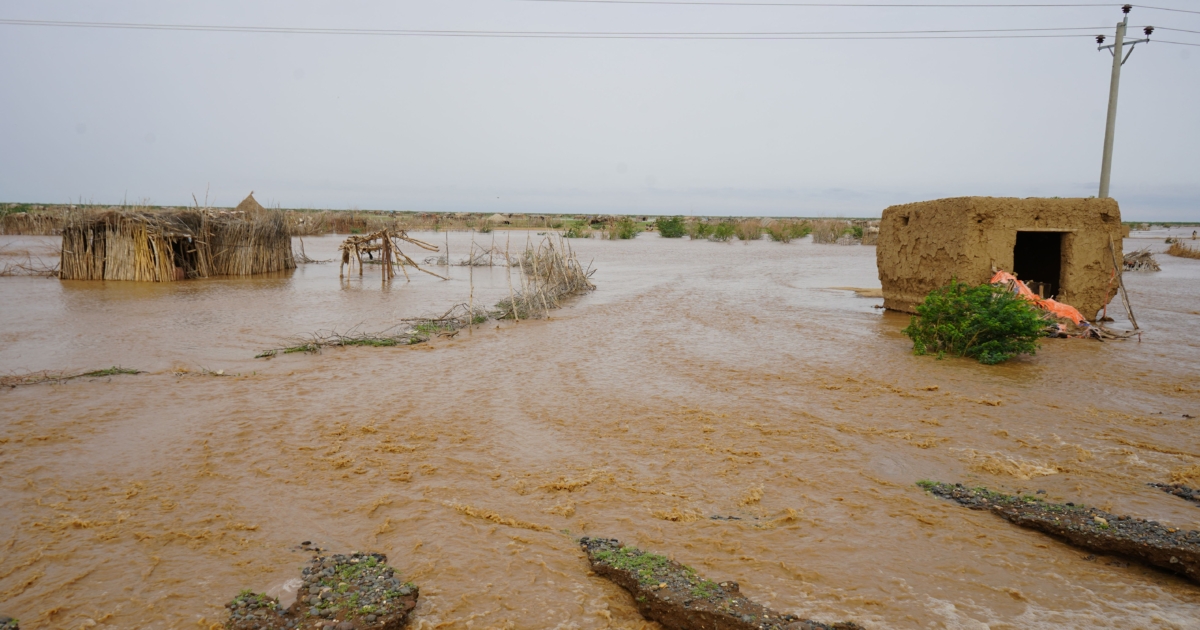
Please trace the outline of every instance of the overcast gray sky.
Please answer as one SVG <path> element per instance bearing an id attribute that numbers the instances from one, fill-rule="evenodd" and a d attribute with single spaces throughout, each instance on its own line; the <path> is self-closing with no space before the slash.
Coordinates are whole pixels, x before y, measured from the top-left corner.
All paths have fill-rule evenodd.
<path id="1" fill-rule="evenodd" d="M 252 189 L 265 205 L 416 210 L 875 216 L 890 204 L 958 195 L 1087 196 L 1097 193 L 1111 61 L 1090 37 L 1041 39 L 765 41 L 453 38 L 115 30 L 0 25 L 0 200 L 42 202 L 148 200 L 159 205 L 190 202 L 192 193 L 231 206 Z M 832 8 L 629 5 L 492 0 L 294 1 L 180 3 L 5 0 L 0 18 L 248 26 L 535 31 L 761 32 L 1088 27 L 1087 36 L 1113 31 L 1119 8 L 966 9 Z M 1200 220 L 1200 47 L 1153 43 L 1138 48 L 1123 69 L 1112 188 L 1126 219 Z M 1130 24 L 1180 28 L 1200 31 L 1200 15 L 1136 8 Z M 1200 43 L 1200 35 L 1159 30 L 1154 39 Z M 1160 6 L 1200 10 L 1197 0 L 1156 0 Z"/>

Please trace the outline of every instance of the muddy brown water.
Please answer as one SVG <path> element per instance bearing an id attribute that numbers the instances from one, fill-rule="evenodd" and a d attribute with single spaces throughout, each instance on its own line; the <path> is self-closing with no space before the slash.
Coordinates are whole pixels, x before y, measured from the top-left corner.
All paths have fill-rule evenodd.
<path id="1" fill-rule="evenodd" d="M 449 283 L 421 275 L 382 288 L 377 272 L 340 281 L 336 265 L 309 265 L 280 276 L 150 285 L 0 277 L 0 372 L 81 371 L 122 364 L 148 373 L 25 386 L 0 391 L 0 613 L 18 616 L 26 628 L 197 628 L 223 620 L 221 605 L 242 588 L 279 589 L 307 559 L 292 547 L 305 539 L 335 551 L 380 551 L 423 591 L 415 622 L 421 628 L 646 628 L 625 591 L 591 575 L 575 538 L 608 535 L 669 555 L 714 579 L 738 581 L 746 595 L 781 611 L 819 620 L 854 620 L 872 628 L 1200 627 L 1200 587 L 1144 566 L 1080 551 L 997 518 L 930 497 L 913 485 L 919 479 L 963 481 L 1010 491 L 1044 489 L 1053 500 L 1083 502 L 1189 529 L 1200 528 L 1200 509 L 1144 484 L 1200 463 L 1200 418 L 1200 385 L 1200 261 L 1159 256 L 1164 271 L 1126 276 L 1143 334 L 1142 342 L 1045 341 L 1037 356 L 990 367 L 964 360 L 915 357 L 901 331 L 908 317 L 872 308 L 882 301 L 827 287 L 877 287 L 873 247 L 761 242 L 721 244 L 644 236 L 632 241 L 573 241 L 582 259 L 595 261 L 597 290 L 543 321 L 487 326 L 417 347 L 344 349 L 255 361 L 254 354 L 296 334 L 323 329 L 382 330 L 402 317 L 435 313 L 469 298 L 468 269 L 454 268 Z M 492 304 L 508 293 L 505 269 L 474 269 L 475 302 Z M 9 251 L 54 251 L 54 239 L 2 237 Z M 304 239 L 309 256 L 332 258 L 337 237 Z M 465 257 L 468 235 L 453 234 L 450 254 Z"/>

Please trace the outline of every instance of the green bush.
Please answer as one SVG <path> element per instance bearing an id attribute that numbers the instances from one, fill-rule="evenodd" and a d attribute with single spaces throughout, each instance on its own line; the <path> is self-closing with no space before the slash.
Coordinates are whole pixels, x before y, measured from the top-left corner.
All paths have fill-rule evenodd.
<path id="1" fill-rule="evenodd" d="M 734 224 L 735 232 L 739 240 L 743 241 L 760 240 L 762 237 L 762 227 L 760 221 L 756 219 L 745 219 Z"/>
<path id="2" fill-rule="evenodd" d="M 727 242 L 736 234 L 736 225 L 730 221 L 721 221 L 713 230 L 709 238 L 710 240 L 720 242 Z"/>
<path id="3" fill-rule="evenodd" d="M 658 231 L 663 238 L 680 238 L 685 235 L 686 231 L 682 217 L 660 217 L 656 219 L 656 227 Z"/>
<path id="4" fill-rule="evenodd" d="M 853 238 L 861 240 L 864 234 L 864 229 L 859 226 L 851 226 L 847 231 Z"/>
<path id="5" fill-rule="evenodd" d="M 642 231 L 640 225 L 631 218 L 627 217 L 623 217 L 609 224 L 605 234 L 605 238 L 613 240 L 620 239 L 632 239 L 636 237 L 638 233 Z"/>
<path id="6" fill-rule="evenodd" d="M 801 220 L 778 220 L 773 222 L 766 228 L 768 236 L 774 241 L 778 242 L 787 243 L 794 239 L 799 239 L 808 235 L 812 230 L 812 226 L 810 222 Z"/>
<path id="7" fill-rule="evenodd" d="M 571 225 L 562 234 L 563 237 L 568 238 L 591 238 L 592 231 L 588 223 L 584 222 L 576 222 Z"/>
<path id="8" fill-rule="evenodd" d="M 714 226 L 702 220 L 699 220 L 688 224 L 687 228 L 689 237 L 693 240 L 698 240 L 707 239 L 713 232 Z"/>
<path id="9" fill-rule="evenodd" d="M 1031 303 L 1013 293 L 988 284 L 973 286 L 953 280 L 949 285 L 931 292 L 922 303 L 916 307 L 917 313 L 902 332 L 914 341 L 914 355 L 936 353 L 939 358 L 946 354 L 974 358 L 985 364 L 996 364 L 1021 354 L 1035 354 L 1038 346 L 1037 339 L 1045 335 L 1050 323 L 1045 315 Z"/>

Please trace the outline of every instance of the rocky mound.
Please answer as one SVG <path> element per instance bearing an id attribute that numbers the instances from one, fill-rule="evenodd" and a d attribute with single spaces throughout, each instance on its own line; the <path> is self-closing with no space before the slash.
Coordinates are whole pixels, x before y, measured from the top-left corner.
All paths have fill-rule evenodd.
<path id="1" fill-rule="evenodd" d="M 19 620 L 4 615 L 0 615 L 0 630 L 19 630 Z"/>
<path id="2" fill-rule="evenodd" d="M 1148 486 L 1156 488 L 1173 495 L 1195 503 L 1200 507 L 1200 491 L 1181 484 L 1148 483 Z"/>
<path id="3" fill-rule="evenodd" d="M 1094 508 L 1072 503 L 1059 504 L 1049 503 L 1035 496 L 1013 496 L 990 491 L 985 488 L 968 488 L 960 484 L 918 482 L 920 486 L 936 496 L 952 500 L 972 509 L 989 510 L 1016 524 L 1061 537 L 1073 544 L 1088 550 L 1125 556 L 1182 575 L 1200 584 L 1200 532 L 1165 527 L 1156 522 L 1128 516 L 1119 516 Z"/>
<path id="4" fill-rule="evenodd" d="M 593 571 L 623 587 L 633 595 L 640 613 L 646 618 L 671 629 L 688 630 L 861 630 L 858 624 L 842 622 L 829 625 L 779 613 L 741 596 L 737 582 L 728 581 L 717 583 L 699 576 L 694 569 L 660 556 L 622 545 L 615 539 L 581 538 L 580 545 L 587 554 Z"/>
<path id="5" fill-rule="evenodd" d="M 302 571 L 302 583 L 295 602 L 286 609 L 280 606 L 278 600 L 245 590 L 225 606 L 231 610 L 224 627 L 230 630 L 286 630 L 299 627 L 335 630 L 350 630 L 365 629 L 396 630 L 407 625 L 409 613 L 415 608 L 420 593 L 417 585 L 400 581 L 382 553 L 355 553 L 348 555 L 315 556 Z"/>

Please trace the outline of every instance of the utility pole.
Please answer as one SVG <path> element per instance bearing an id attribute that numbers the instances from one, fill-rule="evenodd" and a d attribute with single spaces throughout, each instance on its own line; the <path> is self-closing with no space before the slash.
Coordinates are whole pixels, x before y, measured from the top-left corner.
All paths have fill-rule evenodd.
<path id="1" fill-rule="evenodd" d="M 1104 45 L 1105 35 L 1097 35 L 1098 50 L 1110 49 L 1113 56 L 1113 60 L 1103 153 L 1099 192 L 1099 198 L 1108 198 L 1109 192 L 1117 106 L 1121 66 L 1126 62 L 1137 43 L 1146 43 L 1154 29 L 1151 25 L 1144 28 L 1144 32 L 1147 38 L 1128 42 L 1124 42 L 1128 20 L 1128 15 L 1132 8 L 1131 4 L 1126 4 L 1121 8 L 1124 15 L 1123 21 L 1117 23 L 1114 44 Z M 1123 46 L 1129 44 L 1129 52 L 1123 54 Z"/>

